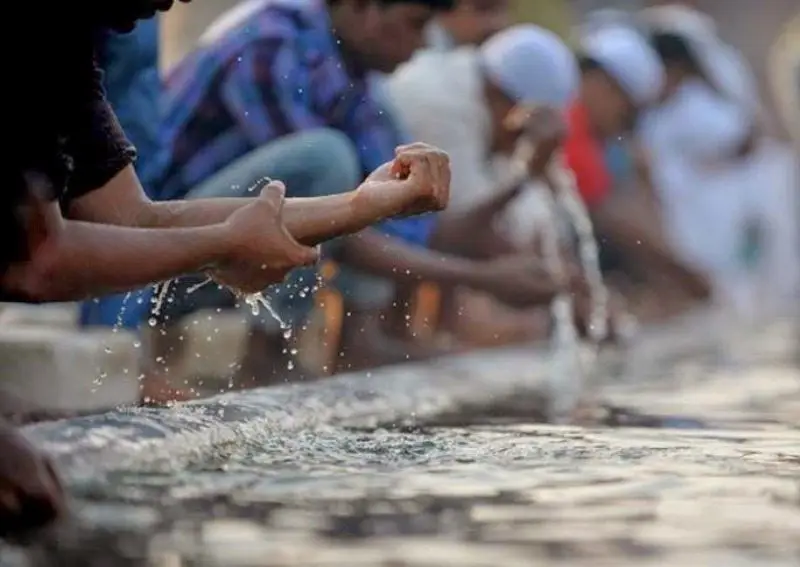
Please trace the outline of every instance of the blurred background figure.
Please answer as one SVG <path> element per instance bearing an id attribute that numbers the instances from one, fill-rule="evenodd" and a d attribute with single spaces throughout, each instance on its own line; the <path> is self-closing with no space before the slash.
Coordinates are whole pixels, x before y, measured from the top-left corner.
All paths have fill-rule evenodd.
<path id="1" fill-rule="evenodd" d="M 796 204 L 797 193 L 796 166 L 790 148 L 769 136 L 757 82 L 741 53 L 720 38 L 713 21 L 707 15 L 682 5 L 665 5 L 643 11 L 642 20 L 652 33 L 652 40 L 667 69 L 667 82 L 661 103 L 648 116 L 642 131 L 652 158 L 654 177 L 658 189 L 668 238 L 680 256 L 710 277 L 717 299 L 741 312 L 766 309 L 767 304 L 782 305 L 796 293 L 798 282 Z"/>

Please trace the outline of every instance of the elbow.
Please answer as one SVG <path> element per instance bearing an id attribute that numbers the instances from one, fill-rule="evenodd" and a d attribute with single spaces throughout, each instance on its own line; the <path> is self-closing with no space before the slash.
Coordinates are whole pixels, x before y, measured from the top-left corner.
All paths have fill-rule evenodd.
<path id="1" fill-rule="evenodd" d="M 37 304 L 57 300 L 52 298 L 52 285 L 45 273 L 32 266 L 28 261 L 23 264 L 10 266 L 0 281 L 0 285 L 4 295 L 11 297 L 14 301 Z"/>
<path id="2" fill-rule="evenodd" d="M 0 278 L 0 286 L 5 294 L 9 295 L 18 301 L 28 303 L 42 303 L 85 299 L 82 295 L 78 293 L 73 279 L 61 269 L 59 255 L 56 249 L 45 253 L 36 253 L 27 261 L 12 264 Z"/>

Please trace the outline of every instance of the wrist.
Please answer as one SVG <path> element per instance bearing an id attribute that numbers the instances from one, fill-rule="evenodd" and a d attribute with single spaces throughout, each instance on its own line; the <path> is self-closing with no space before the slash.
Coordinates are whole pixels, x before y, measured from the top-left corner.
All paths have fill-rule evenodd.
<path id="1" fill-rule="evenodd" d="M 359 187 L 351 193 L 350 202 L 351 211 L 354 217 L 368 224 L 373 224 L 382 220 L 400 215 L 403 211 L 402 193 L 390 187 L 384 187 L 379 191 Z"/>
<path id="2" fill-rule="evenodd" d="M 206 253 L 205 255 L 208 259 L 208 268 L 214 267 L 231 262 L 235 258 L 241 242 L 241 231 L 232 223 L 224 222 L 203 227 L 203 231 Z"/>

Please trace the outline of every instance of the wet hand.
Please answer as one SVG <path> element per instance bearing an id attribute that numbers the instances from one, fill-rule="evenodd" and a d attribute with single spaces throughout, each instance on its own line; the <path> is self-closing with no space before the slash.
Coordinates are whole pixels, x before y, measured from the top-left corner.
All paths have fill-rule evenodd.
<path id="1" fill-rule="evenodd" d="M 552 157 L 567 137 L 567 125 L 562 112 L 556 108 L 545 106 L 539 106 L 533 107 L 520 105 L 514 108 L 507 117 L 504 124 L 507 129 L 519 135 L 521 140 L 527 140 L 534 148 L 528 162 L 528 167 L 531 177 L 537 177 L 544 175 Z"/>
<path id="2" fill-rule="evenodd" d="M 242 293 L 256 293 L 264 290 L 268 285 L 281 282 L 292 269 L 315 264 L 319 257 L 319 250 L 305 246 L 295 240 L 283 223 L 282 214 L 285 197 L 285 187 L 281 182 L 265 180 L 259 182 L 262 186 L 260 195 L 252 200 L 249 204 L 233 213 L 226 221 L 225 228 L 230 246 L 230 252 L 225 262 L 211 270 L 210 275 L 219 283 Z"/>
<path id="3" fill-rule="evenodd" d="M 35 450 L 22 436 L 9 426 L 0 425 L 0 501 L 0 538 L 11 538 L 25 535 L 35 530 L 45 527 L 63 514 L 65 507 L 65 497 L 62 485 L 51 462 Z"/>
<path id="4" fill-rule="evenodd" d="M 544 263 L 531 252 L 499 258 L 486 262 L 485 271 L 486 275 L 483 289 L 491 293 L 498 299 L 509 305 L 522 307 L 547 304 L 559 293 L 569 288 L 569 281 L 567 277 L 562 278 L 549 273 Z"/>
<path id="5" fill-rule="evenodd" d="M 358 189 L 357 200 L 358 206 L 370 211 L 375 211 L 386 217 L 402 215 L 406 216 L 443 210 L 448 205 L 450 186 L 450 169 L 449 156 L 443 151 L 423 142 L 397 147 L 394 160 L 383 165 L 373 172 Z"/>

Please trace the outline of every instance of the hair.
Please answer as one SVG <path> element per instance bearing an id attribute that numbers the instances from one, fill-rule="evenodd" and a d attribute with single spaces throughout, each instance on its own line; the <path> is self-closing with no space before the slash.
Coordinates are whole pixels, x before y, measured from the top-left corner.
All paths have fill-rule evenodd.
<path id="1" fill-rule="evenodd" d="M 456 0 L 360 0 L 365 3 L 373 1 L 381 5 L 404 4 L 417 4 L 430 7 L 432 9 L 438 11 L 451 11 L 455 6 Z M 343 0 L 327 0 L 328 6 L 333 6 L 340 3 Z"/>
<path id="2" fill-rule="evenodd" d="M 651 44 L 665 65 L 678 65 L 683 67 L 696 74 L 701 74 L 701 67 L 694 53 L 687 40 L 678 34 L 666 32 L 657 32 L 652 34 L 650 40 Z"/>
<path id="3" fill-rule="evenodd" d="M 603 66 L 595 59 L 589 56 L 578 54 L 578 60 L 579 68 L 581 73 L 586 73 L 592 71 L 604 71 Z"/>

